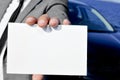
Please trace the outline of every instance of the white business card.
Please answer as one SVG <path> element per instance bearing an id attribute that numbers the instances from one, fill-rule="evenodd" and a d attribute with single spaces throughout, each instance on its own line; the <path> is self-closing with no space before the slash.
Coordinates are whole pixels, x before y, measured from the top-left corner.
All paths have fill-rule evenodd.
<path id="1" fill-rule="evenodd" d="M 7 48 L 8 46 L 7 59 L 7 73 L 15 74 L 34 74 L 53 75 L 86 75 L 87 73 L 87 26 L 69 25 L 59 25 L 60 29 L 59 27 L 60 30 L 58 30 L 51 28 L 46 32 L 44 28 L 44 30 L 36 25 L 32 26 L 32 27 L 26 24 L 22 23 L 9 23 L 8 28 L 8 43 Z"/>

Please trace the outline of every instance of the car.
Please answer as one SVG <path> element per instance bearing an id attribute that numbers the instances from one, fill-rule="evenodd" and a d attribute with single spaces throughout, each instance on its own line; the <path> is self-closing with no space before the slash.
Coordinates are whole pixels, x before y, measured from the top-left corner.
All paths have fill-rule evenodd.
<path id="1" fill-rule="evenodd" d="M 114 26 L 114 24 L 112 24 L 96 9 L 82 2 L 75 0 L 69 0 L 69 5 L 68 3 L 69 9 L 69 14 L 68 12 L 69 18 L 70 20 L 72 25 L 87 25 L 88 27 L 88 51 L 87 49 L 88 58 L 87 62 L 88 72 L 86 79 L 87 80 L 120 80 L 120 75 L 119 77 L 120 69 L 120 27 Z"/>

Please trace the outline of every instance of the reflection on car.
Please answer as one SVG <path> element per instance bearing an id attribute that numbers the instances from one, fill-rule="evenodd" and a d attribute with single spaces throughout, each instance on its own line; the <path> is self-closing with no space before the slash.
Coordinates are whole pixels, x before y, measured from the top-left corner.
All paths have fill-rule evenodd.
<path id="1" fill-rule="evenodd" d="M 79 1 L 71 0 L 69 0 L 69 18 L 70 20 L 72 25 L 87 25 L 88 27 L 88 77 L 89 75 L 89 74 L 95 76 L 93 80 L 109 80 L 113 77 L 114 79 L 112 80 L 120 80 L 119 71 L 120 73 L 120 29 L 119 29 L 114 26 L 109 22 L 107 20 L 101 13 L 94 8 L 86 4 Z"/>

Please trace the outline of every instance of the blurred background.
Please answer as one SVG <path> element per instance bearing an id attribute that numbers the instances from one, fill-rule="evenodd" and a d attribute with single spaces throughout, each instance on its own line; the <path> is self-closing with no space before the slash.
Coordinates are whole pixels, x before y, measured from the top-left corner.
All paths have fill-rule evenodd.
<path id="1" fill-rule="evenodd" d="M 97 9 L 110 23 L 120 27 L 120 0 L 77 0 L 75 1 L 80 1 L 86 3 L 91 6 Z M 74 1 L 76 0 L 72 0 Z"/>
<path id="2" fill-rule="evenodd" d="M 87 76 L 85 80 L 120 80 L 120 74 L 119 76 L 120 70 L 120 18 L 120 0 L 68 0 L 72 2 L 71 3 L 69 6 L 70 15 L 69 17 L 72 24 L 83 25 L 87 25 L 88 27 L 88 61 L 87 59 L 88 72 Z M 84 4 L 85 3 L 87 4 Z M 101 14 L 103 15 L 100 15 Z"/>

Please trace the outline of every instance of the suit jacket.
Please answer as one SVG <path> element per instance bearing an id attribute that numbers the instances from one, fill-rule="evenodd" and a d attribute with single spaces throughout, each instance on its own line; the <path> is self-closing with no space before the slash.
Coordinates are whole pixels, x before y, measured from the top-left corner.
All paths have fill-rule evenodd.
<path id="1" fill-rule="evenodd" d="M 15 22 L 24 22 L 26 18 L 26 17 L 31 16 L 33 16 L 37 18 L 43 14 L 47 13 L 50 17 L 57 17 L 60 21 L 62 24 L 63 19 L 67 18 L 67 13 L 66 15 L 67 11 L 67 0 L 31 0 L 31 1 L 27 6 L 18 16 Z M 7 74 L 6 71 L 6 64 L 4 64 L 4 80 L 31 80 L 31 76 L 30 75 L 22 74 Z M 6 11 L 6 10 L 11 2 L 13 0 L 0 0 L 0 20 L 1 20 Z"/>
<path id="2" fill-rule="evenodd" d="M 66 11 L 67 13 L 67 0 L 31 0 L 31 1 L 28 5 L 22 12 L 23 13 L 20 13 L 16 21 L 17 22 L 24 22 L 26 17 L 31 16 L 33 16 L 37 18 L 43 14 L 46 13 L 51 17 L 56 17 L 60 19 L 61 22 L 64 18 L 67 18 Z M 0 20 L 1 20 L 3 16 L 6 11 L 6 10 L 11 2 L 13 0 L 0 0 Z"/>

